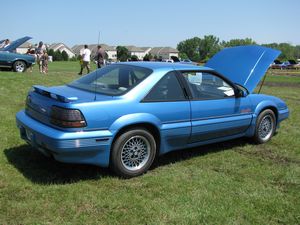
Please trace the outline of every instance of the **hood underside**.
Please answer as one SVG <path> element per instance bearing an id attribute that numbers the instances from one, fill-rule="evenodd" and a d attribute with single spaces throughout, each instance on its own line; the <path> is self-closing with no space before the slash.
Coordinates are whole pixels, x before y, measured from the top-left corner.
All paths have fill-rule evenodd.
<path id="1" fill-rule="evenodd" d="M 9 45 L 7 47 L 0 49 L 3 51 L 7 51 L 11 52 L 15 50 L 21 45 L 30 39 L 32 38 L 30 37 L 27 36 L 23 37 L 14 41 Z"/>
<path id="2" fill-rule="evenodd" d="M 239 47 L 226 48 L 222 50 L 212 57 L 205 65 L 215 70 L 223 75 L 235 83 L 239 84 L 247 88 L 250 93 L 252 93 L 268 69 L 271 63 L 278 57 L 281 52 L 273 49 L 260 46 L 237 46 Z"/>

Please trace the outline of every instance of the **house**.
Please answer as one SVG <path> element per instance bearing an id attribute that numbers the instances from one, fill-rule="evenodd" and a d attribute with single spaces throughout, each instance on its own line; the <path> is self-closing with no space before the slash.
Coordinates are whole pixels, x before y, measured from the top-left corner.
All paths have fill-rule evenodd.
<path id="1" fill-rule="evenodd" d="M 131 56 L 135 55 L 137 56 L 139 60 L 143 60 L 143 59 L 148 52 L 149 52 L 151 48 L 149 47 L 137 47 L 132 45 L 130 46 L 123 46 L 127 48 Z"/>
<path id="2" fill-rule="evenodd" d="M 166 59 L 171 59 L 172 55 L 173 56 L 179 57 L 178 56 L 179 51 L 177 49 L 170 47 L 156 47 L 152 48 L 149 52 L 150 54 L 159 58 Z"/>
<path id="3" fill-rule="evenodd" d="M 55 44 L 51 44 L 48 48 L 49 50 L 52 49 L 54 50 L 52 51 L 57 51 L 57 50 L 61 52 L 65 51 L 68 55 L 70 59 L 71 58 L 75 57 L 75 54 L 72 49 L 71 49 L 66 45 L 62 43 L 53 43 Z"/>
<path id="4" fill-rule="evenodd" d="M 24 43 L 17 48 L 16 49 L 16 53 L 22 54 L 26 54 L 26 52 L 27 52 L 30 45 L 33 46 L 35 46 L 33 44 L 29 42 L 26 42 Z"/>

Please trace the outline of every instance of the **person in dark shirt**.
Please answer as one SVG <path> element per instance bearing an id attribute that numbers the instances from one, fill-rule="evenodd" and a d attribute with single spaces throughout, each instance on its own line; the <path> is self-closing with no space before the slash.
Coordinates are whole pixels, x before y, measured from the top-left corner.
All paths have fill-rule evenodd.
<path id="1" fill-rule="evenodd" d="M 99 68 L 103 67 L 104 63 L 105 56 L 105 52 L 102 48 L 101 45 L 98 45 L 98 48 L 96 56 L 97 63 L 97 67 Z"/>

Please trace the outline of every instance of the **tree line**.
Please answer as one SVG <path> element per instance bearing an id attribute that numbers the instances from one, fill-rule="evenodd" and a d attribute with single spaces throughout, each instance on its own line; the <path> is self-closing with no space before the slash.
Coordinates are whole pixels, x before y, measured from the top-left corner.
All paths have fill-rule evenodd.
<path id="1" fill-rule="evenodd" d="M 213 35 L 205 35 L 203 38 L 195 37 L 179 42 L 177 46 L 177 50 L 179 51 L 179 58 L 184 59 L 189 59 L 196 62 L 205 62 L 209 59 L 215 54 L 222 49 L 228 47 L 240 46 L 249 45 L 258 45 L 255 41 L 250 38 L 240 39 L 232 39 L 228 41 L 222 41 L 217 37 Z M 282 61 L 290 60 L 291 59 L 295 60 L 300 58 L 300 45 L 294 46 L 288 43 L 270 43 L 268 44 L 260 44 L 263 46 L 273 48 L 281 51 L 282 52 L 278 59 Z M 138 57 L 130 54 L 129 50 L 123 46 L 117 46 L 117 59 L 120 61 L 137 61 Z M 59 50 L 55 51 L 51 48 L 48 52 L 48 54 L 53 57 L 53 61 L 68 61 L 69 59 L 68 54 L 64 51 L 60 52 Z M 148 54 L 144 56 L 144 61 L 157 60 L 161 60 L 159 56 Z M 72 60 L 76 60 L 76 58 Z"/>
<path id="2" fill-rule="evenodd" d="M 209 59 L 216 53 L 222 49 L 228 47 L 240 46 L 249 45 L 259 45 L 255 41 L 250 38 L 240 39 L 234 39 L 227 41 L 222 41 L 217 37 L 213 35 L 206 35 L 202 38 L 198 37 L 194 37 L 180 42 L 177 46 L 179 53 L 179 57 L 183 59 L 189 58 L 193 61 L 198 62 L 205 62 Z M 273 48 L 281 51 L 282 52 L 278 59 L 283 61 L 293 59 L 295 60 L 300 58 L 300 45 L 294 46 L 288 43 L 272 43 L 268 44 L 260 44 L 263 46 Z"/>
<path id="3" fill-rule="evenodd" d="M 69 59 L 69 57 L 66 51 L 63 50 L 62 52 L 58 50 L 54 51 L 53 49 L 49 49 L 48 51 L 48 55 L 51 56 L 52 56 L 52 60 L 55 61 L 68 61 Z"/>

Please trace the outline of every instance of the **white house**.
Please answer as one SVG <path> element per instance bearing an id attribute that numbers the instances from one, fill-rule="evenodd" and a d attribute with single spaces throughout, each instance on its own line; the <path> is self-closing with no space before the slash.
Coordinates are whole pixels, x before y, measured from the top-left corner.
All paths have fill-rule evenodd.
<path id="1" fill-rule="evenodd" d="M 172 55 L 173 56 L 179 57 L 178 56 L 179 51 L 177 49 L 170 47 L 155 47 L 150 50 L 151 55 L 156 56 L 163 59 L 171 59 Z"/>
<path id="2" fill-rule="evenodd" d="M 137 56 L 139 60 L 143 60 L 143 59 L 148 52 L 149 52 L 151 48 L 149 47 L 144 47 L 140 48 L 142 47 L 130 46 L 123 46 L 127 48 L 131 56 L 135 55 Z"/>
<path id="3" fill-rule="evenodd" d="M 17 48 L 16 49 L 16 53 L 23 54 L 25 54 L 27 52 L 30 45 L 34 47 L 34 45 L 28 42 L 26 42 L 24 43 Z"/>
<path id="4" fill-rule="evenodd" d="M 55 44 L 51 44 L 48 48 L 49 49 L 53 49 L 54 51 L 58 51 L 57 50 L 61 52 L 65 51 L 68 54 L 69 58 L 73 58 L 75 55 L 75 54 L 72 49 L 71 49 L 66 45 L 62 43 L 53 43 Z"/>

